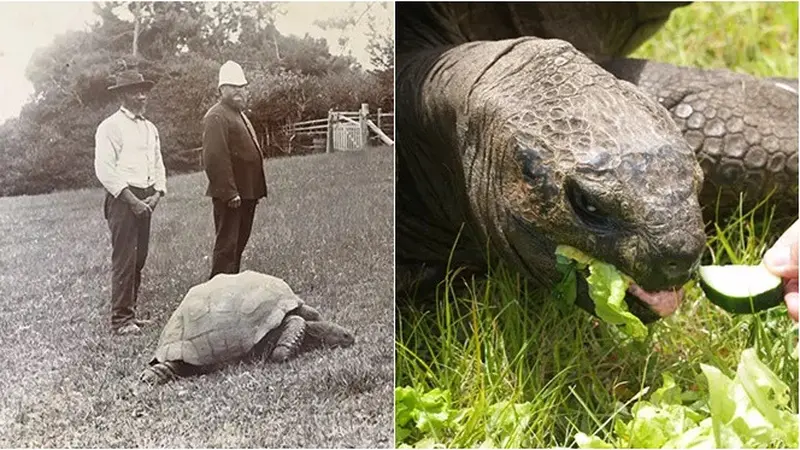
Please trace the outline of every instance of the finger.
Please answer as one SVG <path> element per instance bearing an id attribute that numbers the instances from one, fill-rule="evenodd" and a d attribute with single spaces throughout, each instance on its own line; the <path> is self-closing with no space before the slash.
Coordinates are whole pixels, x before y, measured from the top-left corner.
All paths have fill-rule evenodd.
<path id="1" fill-rule="evenodd" d="M 800 236 L 800 221 L 795 221 L 781 236 L 776 242 L 774 246 L 780 245 L 784 245 L 788 246 L 797 243 Z"/>
<path id="2" fill-rule="evenodd" d="M 800 303 L 800 295 L 796 292 L 786 294 L 784 298 L 787 309 L 788 314 L 792 319 L 793 321 L 798 322 L 798 303 Z"/>
<path id="3" fill-rule="evenodd" d="M 768 270 L 778 276 L 789 279 L 798 279 L 798 250 L 796 242 L 792 247 L 782 246 L 776 246 L 771 248 L 764 256 L 763 263 Z"/>
<path id="4" fill-rule="evenodd" d="M 793 279 L 786 282 L 784 287 L 784 291 L 786 294 L 797 293 L 798 293 L 798 281 L 797 279 Z"/>
<path id="5" fill-rule="evenodd" d="M 790 279 L 794 279 L 798 278 L 798 240 L 800 237 L 800 222 L 797 222 L 791 226 L 765 254 L 763 261 L 767 269 L 779 276 Z"/>

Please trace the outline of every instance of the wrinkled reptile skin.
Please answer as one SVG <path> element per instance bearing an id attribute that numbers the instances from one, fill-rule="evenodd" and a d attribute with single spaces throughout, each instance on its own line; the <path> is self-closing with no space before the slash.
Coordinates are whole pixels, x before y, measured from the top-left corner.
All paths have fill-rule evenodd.
<path id="1" fill-rule="evenodd" d="M 797 211 L 798 147 L 797 111 L 798 105 L 798 94 L 776 83 L 722 70 L 704 70 L 689 68 L 678 68 L 665 64 L 639 60 L 615 60 L 604 66 L 620 78 L 633 82 L 646 92 L 654 96 L 670 113 L 699 159 L 706 176 L 706 181 L 701 197 L 702 204 L 715 205 L 718 191 L 721 195 L 720 202 L 725 210 L 738 204 L 739 192 L 747 194 L 745 207 L 749 209 L 774 189 L 779 200 L 780 213 L 787 214 Z"/>
<path id="2" fill-rule="evenodd" d="M 651 65 L 637 72 L 622 56 L 643 42 L 665 21 L 674 5 L 642 4 L 510 4 L 467 3 L 397 4 L 397 265 L 446 265 L 452 253 L 453 264 L 481 265 L 488 258 L 499 258 L 544 285 L 557 281 L 553 252 L 557 244 L 571 245 L 616 265 L 649 291 L 682 285 L 696 266 L 705 241 L 700 199 L 707 203 L 715 186 L 734 186 L 760 197 L 768 188 L 794 192 L 784 212 L 796 213 L 797 145 L 797 98 L 771 84 L 748 76 Z M 575 205 L 588 203 L 600 218 L 579 214 Z"/>

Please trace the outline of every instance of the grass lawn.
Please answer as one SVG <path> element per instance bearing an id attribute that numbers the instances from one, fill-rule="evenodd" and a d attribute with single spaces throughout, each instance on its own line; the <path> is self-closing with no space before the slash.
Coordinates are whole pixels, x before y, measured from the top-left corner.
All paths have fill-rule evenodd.
<path id="1" fill-rule="evenodd" d="M 241 266 L 280 277 L 323 315 L 355 331 L 356 343 L 352 348 L 312 352 L 281 366 L 257 360 L 233 365 L 208 375 L 181 380 L 146 390 L 136 380 L 155 350 L 161 328 L 190 287 L 208 278 L 213 238 L 211 203 L 204 195 L 206 183 L 203 173 L 168 178 L 169 193 L 154 212 L 149 259 L 145 267 L 138 312 L 157 323 L 140 336 L 117 337 L 109 332 L 110 242 L 107 225 L 102 216 L 102 190 L 93 189 L 0 200 L 0 317 L 4 359 L 0 371 L 0 447 L 388 447 L 393 445 L 393 151 L 376 147 L 367 151 L 287 158 L 267 161 L 269 199 L 258 206 L 253 233 Z"/>
<path id="2" fill-rule="evenodd" d="M 796 417 L 798 410 L 797 329 L 781 307 L 755 315 L 733 316 L 708 303 L 694 280 L 687 284 L 685 301 L 674 315 L 651 326 L 648 339 L 641 344 L 621 337 L 615 330 L 578 309 L 563 311 L 550 299 L 551 292 L 531 289 L 517 274 L 496 266 L 486 280 L 475 280 L 465 293 L 444 282 L 429 305 L 398 302 L 396 400 L 397 443 L 403 447 L 575 447 L 580 432 L 618 446 L 659 446 L 666 440 L 654 433 L 645 444 L 641 438 L 644 428 L 661 420 L 662 430 L 685 425 L 684 416 L 657 416 L 635 423 L 632 419 L 645 400 L 655 402 L 668 396 L 680 405 L 707 417 L 709 392 L 720 385 L 709 385 L 700 364 L 712 365 L 733 379 L 744 348 L 755 348 L 757 356 L 788 386 L 788 410 Z M 632 56 L 676 64 L 729 69 L 762 76 L 797 77 L 797 4 L 698 3 L 675 11 L 665 28 Z M 709 235 L 705 262 L 755 264 L 792 217 L 779 224 L 770 221 L 769 210 L 762 207 L 718 224 L 718 231 Z M 672 378 L 677 386 L 652 395 Z M 786 443 L 776 439 L 765 446 L 780 447 Z M 670 410 L 684 415 L 684 408 Z"/>

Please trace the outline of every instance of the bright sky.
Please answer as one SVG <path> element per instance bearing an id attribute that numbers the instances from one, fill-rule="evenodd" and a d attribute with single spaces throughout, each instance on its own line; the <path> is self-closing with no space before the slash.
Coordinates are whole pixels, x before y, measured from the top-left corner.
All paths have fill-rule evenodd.
<path id="1" fill-rule="evenodd" d="M 12 2 L 0 1 L 0 123 L 19 114 L 20 109 L 32 93 L 32 87 L 25 77 L 25 69 L 31 56 L 37 48 L 51 44 L 55 36 L 69 30 L 83 29 L 96 19 L 92 11 L 92 2 Z M 326 38 L 331 52 L 337 54 L 341 53 L 337 40 L 342 34 L 341 30 L 325 31 L 313 24 L 315 20 L 354 15 L 357 19 L 368 9 L 357 25 L 346 30 L 344 35 L 349 38 L 348 51 L 366 68 L 371 68 L 366 50 L 367 14 L 375 18 L 378 30 L 393 32 L 393 9 L 365 2 L 344 2 L 340 1 L 312 2 L 290 2 L 282 6 L 286 13 L 276 19 L 276 26 L 282 34 L 294 34 L 302 36 L 306 33 L 312 36 Z"/>

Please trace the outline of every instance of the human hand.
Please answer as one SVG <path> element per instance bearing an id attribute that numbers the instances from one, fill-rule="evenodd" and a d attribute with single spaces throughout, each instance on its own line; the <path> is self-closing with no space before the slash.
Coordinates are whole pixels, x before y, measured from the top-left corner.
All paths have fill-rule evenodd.
<path id="1" fill-rule="evenodd" d="M 147 202 L 143 201 L 136 199 L 138 200 L 131 204 L 131 208 L 133 212 L 136 217 L 141 217 L 144 215 L 149 214 L 153 211 Z"/>
<path id="2" fill-rule="evenodd" d="M 241 204 L 241 199 L 238 193 L 235 197 L 228 201 L 227 206 L 231 208 L 238 208 Z"/>
<path id="3" fill-rule="evenodd" d="M 800 221 L 796 221 L 778 240 L 764 255 L 763 263 L 769 271 L 783 278 L 785 282 L 785 294 L 784 298 L 788 311 L 789 316 L 796 322 L 798 321 L 798 304 L 800 301 L 800 294 L 798 294 L 798 241 L 800 238 Z"/>
<path id="4" fill-rule="evenodd" d="M 156 193 L 146 198 L 144 201 L 148 206 L 150 208 L 151 212 L 154 211 L 161 197 L 160 193 Z"/>

